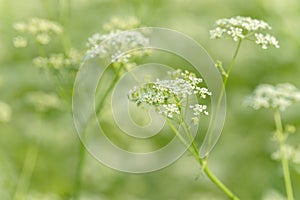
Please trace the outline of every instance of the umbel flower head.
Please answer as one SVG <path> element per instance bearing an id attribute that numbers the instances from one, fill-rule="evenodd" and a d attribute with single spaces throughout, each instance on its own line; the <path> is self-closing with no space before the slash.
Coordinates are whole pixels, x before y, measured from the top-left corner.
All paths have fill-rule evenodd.
<path id="1" fill-rule="evenodd" d="M 38 68 L 43 69 L 47 69 L 56 71 L 62 69 L 62 68 L 70 70 L 75 70 L 79 67 L 78 66 L 82 59 L 82 53 L 77 50 L 72 48 L 67 54 L 60 53 L 54 54 L 52 54 L 48 57 L 37 57 L 33 59 L 33 65 Z"/>
<path id="2" fill-rule="evenodd" d="M 59 35 L 62 34 L 63 30 L 62 26 L 56 22 L 45 19 L 37 18 L 34 18 L 30 19 L 26 22 L 19 22 L 14 24 L 13 26 L 14 28 L 20 35 L 14 38 L 13 42 L 15 47 L 17 48 L 21 48 L 26 47 L 28 42 L 28 38 L 25 37 L 26 34 L 32 36 L 38 44 L 45 45 L 49 44 L 51 40 L 51 36 L 55 35 Z"/>
<path id="3" fill-rule="evenodd" d="M 105 33 L 97 33 L 91 36 L 86 44 L 88 48 L 86 54 L 86 58 L 91 58 L 98 57 L 108 59 L 117 66 L 121 64 L 128 68 L 133 65 L 132 59 L 148 54 L 147 50 L 132 51 L 129 55 L 125 53 L 130 49 L 140 48 L 149 45 L 149 39 L 142 33 L 138 31 L 130 30 L 140 27 L 140 21 L 136 18 L 133 17 L 121 18 L 114 17 L 108 22 L 103 25 L 103 30 L 105 30 Z"/>
<path id="4" fill-rule="evenodd" d="M 283 111 L 289 106 L 295 103 L 300 102 L 300 90 L 298 89 L 293 85 L 289 83 L 281 83 L 283 84 L 278 84 L 274 86 L 269 84 L 262 84 L 257 87 L 254 91 L 252 95 L 246 99 L 246 104 L 249 105 L 255 109 L 266 108 L 271 108 L 278 109 L 282 111 Z"/>
<path id="5" fill-rule="evenodd" d="M 178 117 L 182 113 L 184 105 L 182 105 L 184 101 L 187 102 L 187 98 L 192 95 L 196 95 L 199 99 L 203 99 L 213 94 L 205 87 L 201 87 L 202 79 L 197 77 L 193 72 L 177 70 L 169 72 L 171 79 L 165 80 L 157 80 L 153 82 L 143 84 L 130 90 L 128 96 L 129 100 L 135 102 L 138 106 L 145 105 L 154 106 L 158 112 L 158 113 L 170 118 Z M 198 121 L 198 115 L 203 114 L 208 115 L 207 106 L 205 105 L 196 104 L 194 105 L 190 105 L 187 109 L 192 109 L 194 114 L 193 121 Z"/>
<path id="6" fill-rule="evenodd" d="M 216 21 L 214 29 L 210 31 L 211 39 L 227 38 L 231 38 L 236 42 L 243 39 L 254 41 L 264 49 L 268 49 L 268 46 L 273 46 L 279 49 L 279 43 L 275 37 L 265 32 L 271 30 L 271 26 L 263 20 L 253 19 L 249 17 L 236 16 L 236 17 L 220 19 Z"/>

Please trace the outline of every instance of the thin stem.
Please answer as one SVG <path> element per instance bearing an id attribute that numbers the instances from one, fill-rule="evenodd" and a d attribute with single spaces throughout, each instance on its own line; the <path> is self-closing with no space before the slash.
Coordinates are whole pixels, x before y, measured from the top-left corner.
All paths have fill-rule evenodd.
<path id="1" fill-rule="evenodd" d="M 239 198 L 232 193 L 218 178 L 208 169 L 207 165 L 203 165 L 203 170 L 210 180 L 226 194 L 230 199 L 235 200 L 239 200 Z"/>
<path id="2" fill-rule="evenodd" d="M 289 168 L 289 165 L 286 153 L 284 147 L 286 138 L 285 137 L 283 132 L 283 128 L 281 118 L 280 112 L 277 108 L 274 113 L 274 119 L 276 130 L 276 134 L 279 142 L 281 154 L 281 161 L 283 172 L 287 197 L 288 200 L 294 200 L 293 193 L 292 185 L 291 180 Z"/>
<path id="3" fill-rule="evenodd" d="M 227 82 L 231 72 L 234 65 L 239 51 L 242 41 L 242 39 L 240 39 L 238 43 L 237 47 L 235 51 L 229 66 L 226 73 L 228 75 L 226 76 L 225 77 L 223 82 L 224 88 L 225 90 L 227 83 Z M 222 91 L 224 92 L 223 89 Z M 221 94 L 220 96 L 222 96 Z"/>
<path id="4" fill-rule="evenodd" d="M 35 145 L 30 145 L 27 150 L 20 176 L 17 184 L 15 193 L 12 199 L 15 200 L 21 200 L 25 197 L 27 192 L 30 185 L 31 178 L 35 167 L 38 155 L 39 149 L 38 144 L 33 144 Z"/>
<path id="5" fill-rule="evenodd" d="M 169 120 L 167 119 L 166 121 L 168 126 L 170 127 L 175 134 L 183 143 L 188 149 L 196 159 L 202 168 L 202 169 L 209 179 L 220 189 L 231 199 L 234 200 L 239 200 L 239 198 L 233 194 L 234 193 L 222 183 L 209 169 L 206 163 L 206 160 L 204 160 L 199 156 L 198 149 L 195 144 L 193 138 L 189 137 L 191 136 L 191 134 L 188 127 L 183 127 L 184 130 L 191 141 L 190 141 L 192 144 L 192 148 L 191 146 L 182 136 L 179 132 Z M 186 126 L 186 124 L 187 123 L 183 122 L 183 126 Z"/>
<path id="6" fill-rule="evenodd" d="M 173 124 L 167 119 L 166 121 L 168 126 L 170 127 L 175 134 L 180 140 L 187 148 L 193 155 L 195 157 L 197 157 L 197 154 L 191 147 L 188 143 L 182 136 Z"/>
<path id="7" fill-rule="evenodd" d="M 68 27 L 70 15 L 70 10 L 71 4 L 70 0 L 59 0 L 59 7 L 60 7 L 59 11 L 59 15 L 60 23 L 63 25 L 64 29 L 64 30 L 60 38 L 65 52 L 66 54 L 69 53 L 69 52 L 72 47 L 72 43 L 69 36 L 68 31 Z"/>
<path id="8" fill-rule="evenodd" d="M 80 196 L 80 192 L 82 184 L 82 177 L 84 165 L 84 163 L 86 155 L 86 150 L 82 142 L 80 140 L 79 147 L 79 155 L 77 168 L 75 174 L 75 186 L 73 196 L 74 200 L 78 200 Z M 103 108 L 105 100 L 109 94 L 111 90 L 112 87 L 113 89 L 115 85 L 119 79 L 119 74 L 118 76 L 119 70 L 115 71 L 116 75 L 115 77 L 108 88 L 103 95 L 103 96 L 99 104 L 97 105 L 96 110 L 96 114 L 99 114 Z M 85 140 L 87 125 L 89 124 L 86 124 L 82 131 L 82 139 L 83 141 Z M 91 114 L 90 119 L 92 116 Z M 87 120 L 90 121 L 90 120 L 91 119 Z"/>
<path id="9" fill-rule="evenodd" d="M 75 200 L 79 199 L 81 190 L 82 182 L 82 178 L 84 163 L 86 155 L 86 150 L 82 142 L 80 140 L 79 142 L 79 147 L 80 145 L 79 152 L 78 164 L 77 166 L 75 180 L 75 186 L 74 190 L 73 199 Z"/>
<path id="10" fill-rule="evenodd" d="M 218 99 L 215 113 L 219 113 L 218 112 L 221 104 L 222 98 L 224 94 L 228 80 L 229 77 L 236 60 L 239 50 L 241 46 L 241 44 L 243 40 L 241 38 L 238 43 L 237 47 L 232 58 L 229 66 L 227 70 L 226 75 L 224 78 L 223 82 L 223 86 L 218 97 Z M 213 116 L 212 125 L 210 130 L 208 134 L 208 141 L 206 146 L 209 148 L 211 144 L 212 136 L 214 129 L 214 128 L 216 121 L 217 115 L 215 114 Z"/>

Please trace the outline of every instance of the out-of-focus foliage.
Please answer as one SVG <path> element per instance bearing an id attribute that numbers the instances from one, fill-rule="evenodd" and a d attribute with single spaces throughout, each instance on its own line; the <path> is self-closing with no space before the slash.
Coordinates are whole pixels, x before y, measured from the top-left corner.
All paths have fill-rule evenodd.
<path id="1" fill-rule="evenodd" d="M 273 84 L 288 82 L 300 88 L 300 39 L 299 35 L 300 29 L 300 0 L 274 0 L 248 1 L 228 0 L 224 1 L 168 0 L 151 0 L 147 1 L 131 0 L 56 0 L 21 1 L 13 0 L 0 0 L 0 199 L 10 199 L 14 196 L 28 149 L 38 143 L 39 152 L 27 191 L 29 199 L 68 199 L 74 190 L 75 172 L 78 161 L 79 143 L 68 104 L 70 99 L 61 96 L 62 92 L 51 74 L 34 67 L 32 59 L 39 56 L 39 45 L 30 45 L 13 29 L 13 24 L 33 18 L 44 18 L 60 23 L 65 31 L 58 37 L 70 36 L 70 41 L 66 40 L 64 44 L 60 45 L 57 38 L 51 41 L 52 45 L 47 45 L 46 50 L 54 55 L 69 56 L 61 53 L 67 51 L 72 47 L 83 52 L 88 49 L 85 45 L 88 37 L 97 32 L 110 31 L 110 27 L 106 26 L 107 30 L 103 30 L 102 26 L 113 17 L 135 17 L 140 20 L 142 25 L 175 29 L 188 35 L 205 47 L 214 60 L 222 60 L 223 66 L 227 67 L 237 44 L 229 40 L 210 40 L 209 31 L 217 19 L 232 17 L 238 15 L 262 19 L 272 26 L 272 34 L 279 40 L 280 48 L 269 48 L 265 50 L 249 42 L 243 43 L 227 87 L 227 116 L 223 134 L 211 154 L 208 164 L 218 177 L 222 180 L 243 200 L 270 199 L 272 195 L 279 199 L 285 194 L 285 190 L 280 165 L 277 161 L 272 160 L 271 155 L 276 149 L 276 145 L 271 139 L 273 129 L 272 111 L 255 111 L 243 106 L 243 101 L 257 85 L 262 83 Z M 87 155 L 83 170 L 81 199 L 115 200 L 187 199 L 192 200 L 225 199 L 224 195 L 202 174 L 193 158 L 186 154 L 171 166 L 156 172 L 138 175 L 117 172 L 100 164 L 92 157 Z M 295 125 L 297 132 L 289 137 L 289 142 L 295 146 L 300 143 L 300 104 L 288 107 L 283 116 L 283 121 Z M 300 199 L 300 182 L 299 165 L 291 169 L 295 198 Z M 68 80 L 64 80 L 60 85 L 67 84 L 67 94 L 71 92 L 71 84 L 77 67 L 74 67 Z M 113 126 L 109 123 L 110 117 L 103 124 L 112 131 Z M 39 42 L 48 43 L 47 37 L 39 36 Z M 183 66 L 174 60 L 168 64 L 174 66 Z M 25 48 L 15 49 L 14 44 L 19 47 L 28 46 Z"/>

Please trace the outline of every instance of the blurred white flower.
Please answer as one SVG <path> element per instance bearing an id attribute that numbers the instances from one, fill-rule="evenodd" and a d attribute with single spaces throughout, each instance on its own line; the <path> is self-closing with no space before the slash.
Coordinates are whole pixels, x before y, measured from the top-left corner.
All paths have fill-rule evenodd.
<path id="1" fill-rule="evenodd" d="M 117 17 L 114 17 L 109 20 L 111 21 L 109 21 L 103 25 L 103 29 L 106 31 L 122 30 L 126 30 L 133 29 L 139 27 L 141 23 L 140 22 L 136 17 L 125 17 L 121 18 Z"/>
<path id="2" fill-rule="evenodd" d="M 18 37 L 13 38 L 13 43 L 16 48 L 22 48 L 26 47 L 28 43 L 26 38 L 25 38 L 21 36 L 16 36 Z"/>
<path id="3" fill-rule="evenodd" d="M 13 26 L 16 31 L 21 35 L 14 38 L 14 46 L 17 47 L 25 47 L 29 38 L 25 38 L 25 34 L 32 36 L 35 40 L 37 42 L 40 44 L 45 45 L 49 44 L 50 40 L 53 35 L 60 35 L 63 31 L 63 30 L 62 26 L 57 23 L 56 22 L 45 19 L 37 18 L 32 18 L 25 22 L 19 22 L 14 24 Z"/>
<path id="4" fill-rule="evenodd" d="M 299 102 L 300 102 L 300 90 L 298 89 L 293 85 L 289 83 L 285 83 L 281 84 L 278 84 L 275 86 L 267 84 L 262 84 L 257 87 L 254 91 L 252 95 L 245 100 L 245 104 L 250 106 L 254 108 L 254 109 L 267 108 L 277 108 L 283 111 L 288 107 L 293 104 Z"/>
<path id="5" fill-rule="evenodd" d="M 36 37 L 36 41 L 41 44 L 43 45 L 47 45 L 50 41 L 51 40 L 50 36 L 46 33 L 40 33 L 42 34 L 38 34 Z"/>
<path id="6" fill-rule="evenodd" d="M 86 44 L 89 48 L 87 52 L 88 57 L 92 58 L 98 56 L 102 58 L 108 58 L 113 62 L 120 62 L 119 58 L 124 59 L 129 58 L 127 57 L 123 58 L 120 56 L 126 55 L 127 51 L 132 49 L 147 46 L 149 43 L 149 39 L 147 38 L 141 33 L 137 31 L 128 31 L 122 32 L 118 31 L 114 31 L 107 34 L 101 35 L 97 33 L 88 39 L 88 43 Z"/>
<path id="7" fill-rule="evenodd" d="M 36 110 L 40 112 L 44 112 L 48 111 L 52 109 L 60 109 L 61 107 L 61 102 L 59 98 L 56 94 L 52 93 L 48 93 L 41 91 L 33 91 L 35 92 L 30 92 L 27 94 L 25 99 L 27 103 L 33 106 Z"/>
<path id="8" fill-rule="evenodd" d="M 33 65 L 38 68 L 45 69 L 52 69 L 59 70 L 63 68 L 67 68 L 74 69 L 78 68 L 79 65 L 82 60 L 82 54 L 77 50 L 73 48 L 72 48 L 67 55 L 61 53 L 57 54 L 51 54 L 50 57 L 37 57 L 33 59 Z"/>
<path id="9" fill-rule="evenodd" d="M 5 123 L 9 122 L 11 119 L 12 112 L 11 108 L 8 104 L 1 101 L 0 102 L 0 122 Z"/>

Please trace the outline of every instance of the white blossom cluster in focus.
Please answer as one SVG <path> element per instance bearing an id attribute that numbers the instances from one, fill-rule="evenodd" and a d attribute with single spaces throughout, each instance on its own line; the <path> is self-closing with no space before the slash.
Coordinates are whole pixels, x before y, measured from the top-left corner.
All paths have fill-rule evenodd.
<path id="1" fill-rule="evenodd" d="M 200 99 L 204 99 L 208 96 L 210 96 L 213 94 L 205 87 L 201 87 L 201 83 L 204 81 L 200 78 L 197 78 L 195 74 L 188 71 L 174 70 L 176 71 L 169 72 L 171 79 L 167 80 L 158 80 L 154 82 L 147 83 L 137 87 L 135 87 L 129 92 L 128 96 L 129 100 L 135 102 L 138 106 L 143 105 L 147 105 L 154 106 L 159 113 L 169 118 L 174 118 L 175 115 L 180 116 L 178 115 L 182 114 L 183 109 L 192 109 L 194 114 L 193 121 L 197 121 L 200 114 L 208 115 L 207 105 L 201 105 L 199 104 L 191 105 L 187 108 L 183 108 L 186 106 L 183 102 L 187 102 L 187 98 L 192 95 L 196 96 Z"/>
<path id="2" fill-rule="evenodd" d="M 56 22 L 45 19 L 37 18 L 33 18 L 31 19 L 30 19 L 26 22 L 19 22 L 14 24 L 13 26 L 16 31 L 20 34 L 13 39 L 13 43 L 16 48 L 23 48 L 27 46 L 30 39 L 26 36 L 30 36 L 34 38 L 36 43 L 40 44 L 41 45 L 46 45 L 50 43 L 52 35 L 53 36 L 62 34 L 63 30 L 62 26 Z"/>
<path id="3" fill-rule="evenodd" d="M 230 18 L 225 18 L 217 20 L 215 24 L 215 28 L 212 30 L 210 32 L 211 39 L 227 38 L 231 38 L 236 42 L 242 39 L 246 39 L 251 41 L 255 41 L 256 44 L 260 45 L 263 49 L 267 49 L 269 45 L 279 48 L 279 44 L 277 40 L 274 36 L 264 32 L 271 30 L 271 26 L 262 20 L 254 19 L 247 17 L 237 16 Z"/>
<path id="4" fill-rule="evenodd" d="M 88 49 L 86 53 L 87 58 L 93 58 L 98 56 L 101 58 L 108 58 L 112 63 L 116 62 L 121 63 L 129 63 L 132 57 L 139 57 L 145 54 L 146 52 L 145 50 L 133 51 L 128 54 L 127 51 L 137 48 L 141 48 L 149 44 L 149 38 L 145 37 L 143 33 L 131 29 L 138 28 L 140 24 L 139 20 L 133 17 L 121 19 L 114 17 L 109 22 L 104 24 L 103 29 L 107 32 L 103 34 L 97 33 L 91 36 L 86 44 Z"/>
<path id="5" fill-rule="evenodd" d="M 284 111 L 286 108 L 295 103 L 300 102 L 300 90 L 293 85 L 289 83 L 281 83 L 283 84 L 278 84 L 274 86 L 269 84 L 262 84 L 257 87 L 254 91 L 252 95 L 246 99 L 245 103 L 255 109 L 266 108 L 273 108 L 278 109 L 282 111 Z"/>

